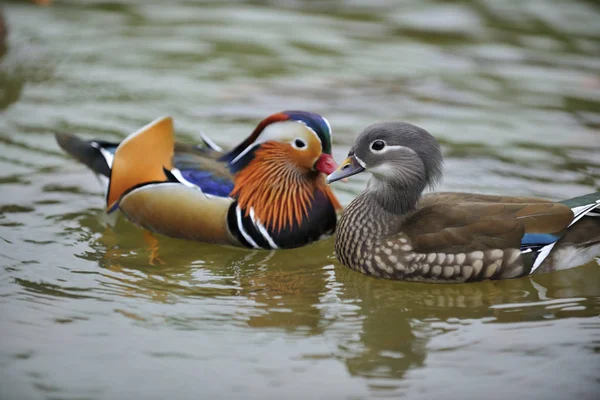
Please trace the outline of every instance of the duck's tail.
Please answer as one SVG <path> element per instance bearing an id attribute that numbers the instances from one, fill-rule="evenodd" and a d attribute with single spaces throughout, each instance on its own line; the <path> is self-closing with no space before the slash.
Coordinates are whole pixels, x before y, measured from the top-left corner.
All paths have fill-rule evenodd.
<path id="1" fill-rule="evenodd" d="M 567 259 L 561 261 L 562 266 L 558 269 L 566 269 L 574 266 L 581 265 L 600 255 L 595 253 L 600 252 L 600 192 L 596 192 L 566 200 L 559 202 L 570 207 L 573 212 L 573 218 L 567 228 L 565 235 L 559 240 L 543 247 L 539 252 L 530 273 L 534 272 L 550 254 L 557 244 L 559 249 L 572 249 L 571 253 Z"/>
<path id="2" fill-rule="evenodd" d="M 574 214 L 574 218 L 570 225 L 565 238 L 566 241 L 570 241 L 580 247 L 584 247 L 588 248 L 600 244 L 600 192 L 598 192 L 563 201 L 563 204 L 570 206 Z"/>
<path id="3" fill-rule="evenodd" d="M 571 226 L 585 216 L 590 217 L 600 217 L 600 192 L 596 192 L 585 195 L 565 200 L 560 202 L 570 207 L 574 214 L 574 218 L 569 226 Z"/>
<path id="4" fill-rule="evenodd" d="M 118 143 L 114 143 L 95 140 L 84 140 L 74 135 L 65 133 L 57 133 L 55 136 L 57 142 L 62 149 L 70 155 L 85 165 L 96 173 L 110 178 L 110 173 L 114 156 Z"/>
<path id="5" fill-rule="evenodd" d="M 106 197 L 108 213 L 116 208 L 121 197 L 130 190 L 150 182 L 161 182 L 167 180 L 163 168 L 171 169 L 174 146 L 173 122 L 171 117 L 163 117 L 152 122 L 131 134 L 120 143 L 101 142 L 96 140 L 86 141 L 70 134 L 57 134 L 56 138 L 58 143 L 65 151 L 97 173 L 109 177 L 109 182 Z"/>

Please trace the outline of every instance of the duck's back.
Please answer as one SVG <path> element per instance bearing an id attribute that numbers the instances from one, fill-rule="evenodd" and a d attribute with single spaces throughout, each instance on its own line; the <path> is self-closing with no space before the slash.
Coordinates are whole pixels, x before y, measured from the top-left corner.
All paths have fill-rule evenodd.
<path id="1" fill-rule="evenodd" d="M 514 278 L 528 272 L 533 264 L 533 252 L 523 254 L 524 246 L 533 245 L 540 246 L 558 241 L 573 218 L 573 212 L 565 205 L 544 200 L 521 197 L 511 198 L 459 193 L 435 193 L 422 196 L 415 210 L 405 215 L 394 215 L 377 206 L 367 195 L 361 195 L 349 206 L 341 220 L 336 240 L 336 253 L 343 263 L 364 273 L 394 279 L 446 282 L 460 282 L 470 280 Z"/>

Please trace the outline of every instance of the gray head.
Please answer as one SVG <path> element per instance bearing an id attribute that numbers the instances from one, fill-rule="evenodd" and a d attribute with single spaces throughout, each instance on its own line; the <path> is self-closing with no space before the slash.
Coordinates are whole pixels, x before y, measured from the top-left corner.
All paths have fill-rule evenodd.
<path id="1" fill-rule="evenodd" d="M 373 177 L 369 183 L 368 190 L 374 192 L 384 207 L 394 212 L 408 212 L 415 205 L 424 189 L 428 186 L 433 186 L 442 176 L 442 157 L 440 147 L 435 138 L 422 128 L 405 122 L 381 122 L 369 126 L 359 135 L 347 158 L 334 173 L 328 176 L 327 181 L 330 183 L 366 170 L 372 173 Z"/>

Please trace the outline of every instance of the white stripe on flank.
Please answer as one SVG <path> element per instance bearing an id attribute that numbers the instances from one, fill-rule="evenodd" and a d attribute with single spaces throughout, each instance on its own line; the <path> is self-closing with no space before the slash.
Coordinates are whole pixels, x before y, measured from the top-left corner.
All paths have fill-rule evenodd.
<path id="1" fill-rule="evenodd" d="M 548 256 L 551 251 L 557 242 L 555 242 L 545 246 L 540 250 L 529 274 L 533 274 L 541 264 Z"/>
<path id="2" fill-rule="evenodd" d="M 272 249 L 278 249 L 278 247 L 272 238 L 269 234 L 267 230 L 260 221 L 255 218 L 255 213 L 253 207 L 251 207 L 250 210 L 250 217 L 253 223 L 268 243 Z"/>
<path id="3" fill-rule="evenodd" d="M 261 248 L 257 244 L 248 233 L 244 230 L 242 218 L 241 210 L 239 206 L 237 206 L 236 209 L 236 216 L 238 228 L 240 232 L 246 241 L 254 248 Z"/>

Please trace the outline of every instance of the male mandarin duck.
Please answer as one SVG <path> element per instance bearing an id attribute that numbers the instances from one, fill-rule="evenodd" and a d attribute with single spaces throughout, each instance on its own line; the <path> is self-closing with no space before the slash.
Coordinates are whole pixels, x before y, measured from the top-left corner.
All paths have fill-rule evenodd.
<path id="1" fill-rule="evenodd" d="M 335 170 L 337 166 L 331 154 L 331 130 L 327 120 L 318 114 L 302 111 L 284 111 L 264 119 L 247 139 L 230 151 L 225 152 L 204 135 L 205 147 L 175 143 L 172 118 L 168 117 L 158 119 L 130 135 L 120 143 L 111 143 L 98 140 L 86 141 L 68 134 L 56 134 L 57 141 L 63 149 L 97 173 L 109 177 L 106 199 L 108 213 L 118 209 L 132 222 L 151 231 L 173 237 L 212 243 L 267 249 L 292 248 L 308 244 L 334 232 L 340 204 L 325 182 L 325 176 Z"/>
<path id="2" fill-rule="evenodd" d="M 440 147 L 435 138 L 422 128 L 403 122 L 385 122 L 368 126 L 358 137 L 347 158 L 335 172 L 327 177 L 328 183 L 366 171 L 373 173 L 368 186 L 344 211 L 335 234 L 334 244 L 336 256 L 342 264 L 368 275 L 390 279 L 433 282 L 461 282 L 511 278 L 534 273 L 568 268 L 584 264 L 600 254 L 600 192 L 556 203 L 542 199 L 522 197 L 508 197 L 461 193 L 433 193 L 421 195 L 425 188 L 434 185 L 442 176 L 442 157 Z"/>

